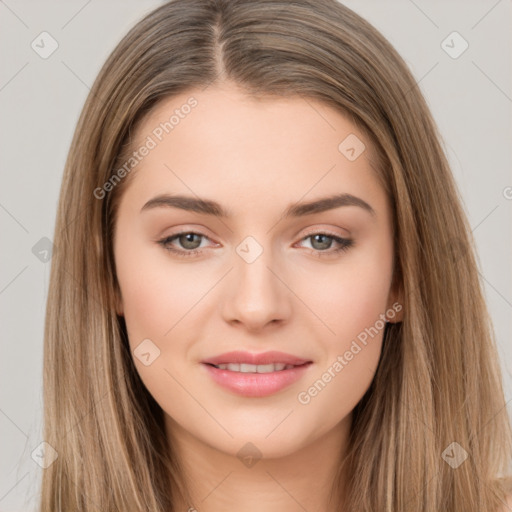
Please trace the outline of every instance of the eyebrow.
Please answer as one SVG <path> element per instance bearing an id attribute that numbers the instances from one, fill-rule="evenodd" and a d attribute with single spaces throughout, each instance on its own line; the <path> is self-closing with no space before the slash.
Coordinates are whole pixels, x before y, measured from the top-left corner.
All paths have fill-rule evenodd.
<path id="1" fill-rule="evenodd" d="M 212 200 L 197 198 L 189 196 L 163 194 L 155 197 L 146 202 L 142 208 L 141 212 L 155 208 L 162 207 L 172 207 L 203 214 L 215 216 L 222 218 L 231 218 L 235 215 L 217 202 Z M 283 218 L 294 217 L 300 217 L 328 211 L 339 207 L 350 206 L 356 206 L 362 208 L 373 216 L 376 216 L 375 210 L 364 200 L 351 194 L 343 193 L 322 198 L 309 202 L 295 203 L 288 206 L 283 214 Z"/>

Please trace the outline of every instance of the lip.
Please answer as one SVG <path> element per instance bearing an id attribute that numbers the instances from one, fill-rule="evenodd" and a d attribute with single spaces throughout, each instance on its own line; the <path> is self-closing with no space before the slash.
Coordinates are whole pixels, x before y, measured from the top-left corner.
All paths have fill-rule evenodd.
<path id="1" fill-rule="evenodd" d="M 275 351 L 258 354 L 237 351 L 227 353 L 202 361 L 202 365 L 216 383 L 234 393 L 247 397 L 263 397 L 271 395 L 289 386 L 303 377 L 307 370 L 314 363 L 305 359 Z M 216 368 L 214 365 L 229 363 L 242 363 L 260 365 L 274 363 L 281 363 L 295 366 L 290 369 L 266 373 L 244 373 Z"/>
<path id="2" fill-rule="evenodd" d="M 215 365 L 232 363 L 261 365 L 275 363 L 280 363 L 297 366 L 312 362 L 306 359 L 300 358 L 283 352 L 271 351 L 256 354 L 243 351 L 233 351 L 225 353 L 219 355 L 202 361 L 202 363 L 216 364 Z"/>
<path id="3" fill-rule="evenodd" d="M 237 394 L 248 397 L 263 397 L 271 395 L 281 390 L 299 380 L 313 363 L 309 362 L 299 366 L 284 370 L 266 373 L 244 373 L 219 369 L 207 363 L 202 364 L 214 381 L 221 386 Z"/>

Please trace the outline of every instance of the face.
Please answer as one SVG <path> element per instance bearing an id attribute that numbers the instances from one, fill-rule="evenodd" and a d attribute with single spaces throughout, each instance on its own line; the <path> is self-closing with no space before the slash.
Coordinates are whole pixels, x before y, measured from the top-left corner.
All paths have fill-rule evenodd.
<path id="1" fill-rule="evenodd" d="M 390 205 L 370 163 L 373 157 L 369 140 L 339 112 L 319 102 L 300 98 L 253 100 L 231 84 L 176 96 L 157 106 L 136 132 L 140 158 L 120 201 L 114 239 L 115 262 L 120 291 L 117 312 L 125 317 L 131 352 L 142 381 L 164 411 L 169 434 L 184 433 L 218 451 L 234 455 L 249 441 L 268 457 L 278 457 L 300 450 L 326 434 L 348 425 L 352 411 L 370 385 L 380 357 L 385 315 L 399 321 L 397 298 L 391 287 L 393 263 L 393 235 Z M 266 365 L 217 368 L 204 362 L 218 356 L 217 365 L 237 362 L 236 356 L 221 356 L 232 351 L 243 351 L 241 364 L 261 363 Z M 273 362 L 287 364 L 286 369 L 268 365 Z M 337 201 L 315 203 L 336 196 Z"/>

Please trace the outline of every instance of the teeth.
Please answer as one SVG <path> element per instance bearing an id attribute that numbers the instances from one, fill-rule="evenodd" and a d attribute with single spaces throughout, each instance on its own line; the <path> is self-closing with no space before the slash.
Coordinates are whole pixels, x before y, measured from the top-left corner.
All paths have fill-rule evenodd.
<path id="1" fill-rule="evenodd" d="M 294 365 L 288 365 L 281 363 L 270 364 L 262 365 L 243 364 L 231 363 L 226 364 L 220 364 L 215 366 L 220 369 L 236 372 L 247 373 L 270 373 L 270 372 L 286 370 L 294 367 Z"/>

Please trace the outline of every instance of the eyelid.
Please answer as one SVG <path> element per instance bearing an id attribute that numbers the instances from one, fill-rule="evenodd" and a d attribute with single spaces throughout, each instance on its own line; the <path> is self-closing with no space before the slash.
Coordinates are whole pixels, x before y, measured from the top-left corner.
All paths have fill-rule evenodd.
<path id="1" fill-rule="evenodd" d="M 205 233 L 210 233 L 210 230 L 202 225 L 188 224 L 178 224 L 174 226 L 168 226 L 160 231 L 156 236 L 157 239 L 167 238 L 173 236 L 180 234 L 187 233 L 194 233 L 211 239 L 212 236 Z"/>
<path id="2" fill-rule="evenodd" d="M 338 233 L 328 228 L 325 228 L 317 226 L 309 228 L 306 228 L 306 230 L 301 237 L 301 240 L 309 235 L 316 234 L 320 233 L 329 235 L 330 236 L 341 238 L 350 238 L 349 234 L 346 235 Z M 343 230 L 346 231 L 348 230 Z"/>

